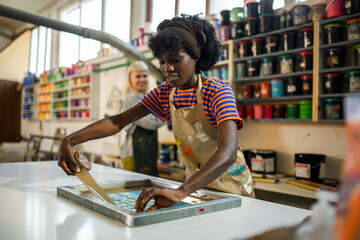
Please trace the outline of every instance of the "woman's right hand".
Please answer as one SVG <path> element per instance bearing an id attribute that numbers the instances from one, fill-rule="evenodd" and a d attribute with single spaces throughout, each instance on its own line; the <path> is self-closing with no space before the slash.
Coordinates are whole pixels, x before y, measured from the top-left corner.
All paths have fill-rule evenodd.
<path id="1" fill-rule="evenodd" d="M 74 154 L 72 148 L 69 143 L 69 141 L 67 137 L 65 137 L 61 142 L 58 155 L 58 166 L 62 168 L 68 175 L 73 175 L 76 173 L 80 172 L 80 168 L 74 157 Z"/>

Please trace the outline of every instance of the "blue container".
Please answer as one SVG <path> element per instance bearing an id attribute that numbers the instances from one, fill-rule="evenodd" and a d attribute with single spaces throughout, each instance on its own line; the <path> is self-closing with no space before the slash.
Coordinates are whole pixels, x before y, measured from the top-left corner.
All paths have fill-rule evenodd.
<path id="1" fill-rule="evenodd" d="M 272 93 L 272 97 L 280 97 L 284 96 L 285 92 L 285 86 L 284 81 L 280 80 L 272 80 L 271 83 Z"/>

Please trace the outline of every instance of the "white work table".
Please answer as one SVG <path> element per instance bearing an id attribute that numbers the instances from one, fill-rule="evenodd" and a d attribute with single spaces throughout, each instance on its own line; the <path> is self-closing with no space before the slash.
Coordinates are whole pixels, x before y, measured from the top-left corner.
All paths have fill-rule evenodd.
<path id="1" fill-rule="evenodd" d="M 1 239 L 44 239 L 49 240 L 54 239 L 63 240 L 76 239 L 173 239 L 243 239 L 277 227 L 290 226 L 299 223 L 306 217 L 313 213 L 310 211 L 250 198 L 242 197 L 242 207 L 166 222 L 131 228 L 62 198 L 57 196 L 56 191 L 57 186 L 62 186 L 82 184 L 75 176 L 67 176 L 54 160 L 47 162 L 5 163 L 0 163 L 0 227 Z M 149 177 L 144 175 L 93 163 L 92 175 L 98 182 L 132 180 L 141 180 Z"/>

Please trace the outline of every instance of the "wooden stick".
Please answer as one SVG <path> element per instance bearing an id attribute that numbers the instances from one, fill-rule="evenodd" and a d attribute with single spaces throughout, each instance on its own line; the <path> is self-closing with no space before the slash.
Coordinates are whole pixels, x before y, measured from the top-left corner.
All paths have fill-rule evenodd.
<path id="1" fill-rule="evenodd" d="M 303 188 L 314 191 L 316 191 L 319 189 L 316 187 L 310 186 L 306 184 L 302 183 L 300 183 L 294 180 L 288 180 L 290 179 L 286 180 L 286 183 L 297 186 Z"/>

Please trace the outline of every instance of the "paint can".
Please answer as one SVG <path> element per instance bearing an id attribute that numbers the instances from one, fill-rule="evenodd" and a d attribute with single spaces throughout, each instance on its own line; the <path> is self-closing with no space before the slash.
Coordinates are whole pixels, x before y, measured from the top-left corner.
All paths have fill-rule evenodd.
<path id="1" fill-rule="evenodd" d="M 311 95 L 312 93 L 313 78 L 312 75 L 303 75 L 299 78 L 301 78 L 302 84 L 302 91 L 303 95 Z"/>
<path id="2" fill-rule="evenodd" d="M 312 101 L 310 100 L 301 100 L 303 101 L 299 101 L 300 111 L 300 119 L 312 119 Z"/>
<path id="3" fill-rule="evenodd" d="M 220 28 L 220 41 L 223 42 L 224 42 L 231 39 L 231 26 L 229 25 L 221 25 Z"/>
<path id="4" fill-rule="evenodd" d="M 342 102 L 340 98 L 326 98 L 325 100 L 324 98 L 325 108 L 325 119 L 341 119 L 342 117 Z"/>
<path id="5" fill-rule="evenodd" d="M 265 105 L 264 106 L 264 118 L 267 119 L 272 119 L 274 115 L 274 106 L 272 105 L 267 105 L 269 104 Z"/>
<path id="6" fill-rule="evenodd" d="M 271 174 L 275 174 L 276 172 L 277 152 L 272 150 L 252 149 L 251 152 L 251 169 L 253 172 Z"/>
<path id="7" fill-rule="evenodd" d="M 259 84 L 255 84 L 254 87 L 254 97 L 257 98 L 261 98 L 261 85 Z"/>
<path id="8" fill-rule="evenodd" d="M 285 85 L 283 80 L 273 79 L 271 82 L 271 93 L 272 97 L 283 97 L 284 95 L 285 89 Z"/>
<path id="9" fill-rule="evenodd" d="M 281 104 L 277 104 L 275 105 L 274 106 L 274 118 L 277 119 L 281 119 L 285 118 L 286 110 L 286 105 Z"/>
<path id="10" fill-rule="evenodd" d="M 261 98 L 267 98 L 271 97 L 271 84 L 269 83 L 262 83 L 260 84 L 261 88 Z"/>
<path id="11" fill-rule="evenodd" d="M 346 73 L 349 83 L 349 92 L 353 93 L 354 92 L 360 92 L 360 71 L 354 70 L 356 71 L 349 71 Z"/>
<path id="12" fill-rule="evenodd" d="M 325 163 L 326 159 L 326 155 L 320 154 L 297 153 L 296 153 L 295 156 L 295 178 L 300 179 L 304 179 L 309 180 L 315 182 L 321 182 L 321 180 L 319 177 L 321 165 L 323 163 Z"/>
<path id="13" fill-rule="evenodd" d="M 247 73 L 246 74 L 247 68 L 246 62 L 237 62 L 236 65 L 236 78 L 242 78 L 246 77 Z"/>
<path id="14" fill-rule="evenodd" d="M 246 108 L 246 119 L 254 119 L 254 106 L 252 105 L 247 105 Z"/>
<path id="15" fill-rule="evenodd" d="M 287 111 L 288 119 L 299 119 L 299 104 L 288 104 L 287 107 Z"/>
<path id="16" fill-rule="evenodd" d="M 254 118 L 257 119 L 263 119 L 264 117 L 264 106 L 260 104 L 254 104 Z"/>
<path id="17" fill-rule="evenodd" d="M 326 7 L 327 17 L 328 19 L 341 16 L 344 15 L 344 0 L 327 0 L 325 1 Z"/>

